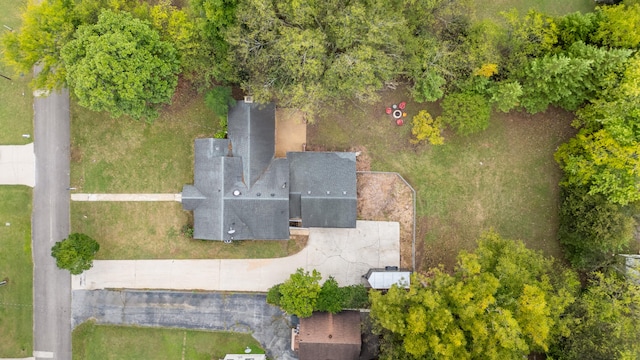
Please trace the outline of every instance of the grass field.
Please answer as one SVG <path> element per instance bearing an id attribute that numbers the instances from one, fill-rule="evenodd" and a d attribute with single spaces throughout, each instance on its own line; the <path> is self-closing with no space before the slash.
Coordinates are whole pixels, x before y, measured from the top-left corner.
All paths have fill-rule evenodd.
<path id="1" fill-rule="evenodd" d="M 179 193 L 184 184 L 193 182 L 193 140 L 198 137 L 212 137 L 219 125 L 213 120 L 214 115 L 204 104 L 202 96 L 184 89 L 179 91 L 173 102 L 152 125 L 127 118 L 111 119 L 107 113 L 96 113 L 72 104 L 72 149 L 71 184 L 81 192 L 108 193 Z"/>
<path id="2" fill-rule="evenodd" d="M 0 281 L 6 280 L 7 284 L 0 287 L 0 358 L 12 357 L 19 358 L 31 356 L 32 352 L 32 314 L 33 310 L 32 291 L 31 226 L 30 228 L 32 189 L 21 186 L 0 186 Z"/>
<path id="3" fill-rule="evenodd" d="M 501 19 L 500 12 L 504 11 L 508 11 L 514 8 L 521 14 L 525 14 L 531 8 L 549 15 L 558 16 L 577 11 L 585 13 L 595 10 L 595 3 L 593 0 L 475 0 L 476 16 L 481 19 L 492 19 L 497 20 Z"/>
<path id="4" fill-rule="evenodd" d="M 222 332 L 211 332 L 187 330 L 96 325 L 92 322 L 87 322 L 77 327 L 73 332 L 72 339 L 74 360 L 128 360 L 132 359 L 141 360 L 172 359 L 206 360 L 219 359 L 230 353 L 243 354 L 247 345 L 257 354 L 265 354 L 258 342 L 249 334 Z"/>
<path id="5" fill-rule="evenodd" d="M 0 106 L 0 122 L 1 126 L 0 135 L 0 144 L 25 144 L 33 141 L 33 138 L 22 138 L 23 134 L 33 135 L 33 123 L 32 92 L 27 85 L 31 79 L 31 74 L 25 74 L 21 76 L 17 74 L 2 61 L 3 54 L 0 54 L 0 74 L 11 78 L 11 81 L 0 76 L 0 98 L 3 102 Z M 4 25 L 0 29 L 0 36 L 9 30 L 4 26 L 15 29 L 19 26 L 20 21 L 19 17 L 20 11 L 22 6 L 26 6 L 26 0 L 0 0 L 0 25 Z"/>
<path id="6" fill-rule="evenodd" d="M 126 202 L 122 203 L 108 202 L 73 202 L 71 208 L 71 226 L 73 231 L 85 233 L 96 239 L 101 247 L 97 255 L 97 259 L 169 259 L 258 258 L 283 257 L 300 251 L 306 242 L 302 239 L 283 241 L 241 241 L 230 244 L 214 241 L 193 240 L 181 234 L 182 227 L 189 223 L 189 213 L 182 210 L 181 204 L 174 202 L 142 203 Z"/>
<path id="7" fill-rule="evenodd" d="M 557 146 L 574 134 L 570 124 L 572 114 L 556 110 L 534 116 L 515 112 L 510 114 L 494 114 L 488 130 L 472 136 L 461 137 L 445 132 L 445 145 L 438 147 L 423 145 L 414 146 L 409 143 L 410 125 L 399 127 L 394 125 L 383 109 L 390 104 L 410 98 L 400 90 L 383 94 L 388 103 L 355 110 L 348 114 L 328 113 L 310 128 L 307 143 L 331 150 L 347 150 L 354 147 L 364 147 L 372 159 L 372 170 L 399 172 L 417 191 L 418 260 L 425 268 L 442 263 L 450 269 L 459 250 L 473 248 L 478 237 L 483 231 L 493 228 L 505 237 L 524 240 L 530 248 L 542 250 L 549 255 L 563 257 L 556 236 L 558 224 L 558 184 L 560 172 L 552 157 Z M 408 101 L 408 119 L 426 106 Z M 435 104 L 429 104 L 429 110 L 436 115 L 439 110 Z"/>

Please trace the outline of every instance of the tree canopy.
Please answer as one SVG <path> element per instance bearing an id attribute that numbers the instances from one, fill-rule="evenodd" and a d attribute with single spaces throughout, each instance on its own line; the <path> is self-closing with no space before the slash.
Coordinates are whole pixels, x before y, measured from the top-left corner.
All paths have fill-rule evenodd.
<path id="1" fill-rule="evenodd" d="M 82 272 L 91 268 L 95 255 L 100 248 L 99 243 L 92 238 L 85 234 L 77 233 L 72 233 L 67 238 L 57 243 L 51 248 L 51 254 L 56 260 L 56 264 L 59 268 L 69 270 L 71 274 L 76 275 L 81 274 Z"/>
<path id="2" fill-rule="evenodd" d="M 278 286 L 278 289 L 281 295 L 279 302 L 280 307 L 286 312 L 302 318 L 311 316 L 317 302 L 321 287 L 319 283 L 321 276 L 315 269 L 310 273 L 300 268 L 292 274 L 288 280 Z"/>
<path id="3" fill-rule="evenodd" d="M 592 274 L 586 290 L 570 308 L 567 315 L 575 321 L 570 322 L 570 336 L 563 336 L 556 346 L 552 349 L 551 354 L 555 359 L 566 360 L 583 359 L 587 353 L 590 359 L 596 360 L 625 359 L 636 359 L 640 353 L 640 286 L 633 282 L 613 272 L 597 272 Z"/>
<path id="4" fill-rule="evenodd" d="M 532 351 L 546 351 L 557 336 L 567 333 L 567 320 L 562 317 L 567 307 L 574 301 L 579 283 L 574 273 L 560 268 L 550 259 L 543 257 L 540 253 L 527 249 L 521 242 L 503 239 L 494 233 L 487 233 L 480 239 L 476 253 L 460 253 L 455 273 L 450 275 L 437 268 L 430 270 L 427 275 L 414 275 L 409 291 L 394 286 L 386 294 L 371 292 L 371 315 L 386 334 L 381 359 L 509 359 L 520 358 Z"/>
<path id="5" fill-rule="evenodd" d="M 41 72 L 34 78 L 34 88 L 45 88 L 49 89 L 62 87 L 66 82 L 66 74 L 61 55 L 61 49 L 72 37 L 76 29 L 78 22 L 73 10 L 73 1 L 67 0 L 52 0 L 37 2 L 29 1 L 25 11 L 22 15 L 22 26 L 20 32 L 8 32 L 2 36 L 2 45 L 4 49 L 4 57 L 7 62 L 19 71 L 26 73 L 31 72 L 36 63 L 42 67 Z"/>
<path id="6" fill-rule="evenodd" d="M 177 83 L 177 74 L 179 70 L 179 63 L 175 49 L 172 44 L 161 40 L 159 34 L 150 27 L 148 23 L 135 18 L 127 12 L 114 12 L 106 9 L 99 15 L 98 22 L 94 25 L 84 25 L 79 27 L 75 35 L 75 39 L 67 43 L 62 50 L 62 58 L 66 65 L 68 83 L 77 97 L 79 104 L 95 111 L 109 111 L 114 118 L 126 114 L 135 119 L 145 118 L 151 120 L 157 117 L 157 105 L 170 102 Z"/>

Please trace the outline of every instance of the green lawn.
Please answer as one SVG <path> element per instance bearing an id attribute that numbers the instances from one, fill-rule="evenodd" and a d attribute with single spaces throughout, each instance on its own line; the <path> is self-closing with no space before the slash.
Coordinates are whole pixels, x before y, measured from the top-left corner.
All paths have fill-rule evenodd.
<path id="1" fill-rule="evenodd" d="M 497 20 L 501 19 L 500 12 L 509 10 L 514 8 L 518 10 L 520 14 L 524 14 L 531 8 L 549 15 L 558 16 L 577 11 L 585 13 L 594 10 L 595 4 L 593 0 L 475 0 L 476 16 L 481 19 L 492 19 Z"/>
<path id="2" fill-rule="evenodd" d="M 71 211 L 71 227 L 74 232 L 86 233 L 98 241 L 101 247 L 97 255 L 97 259 L 174 259 L 241 258 L 262 258 L 281 257 L 298 252 L 305 246 L 304 238 L 286 241 L 243 241 L 226 244 L 216 241 L 193 240 L 181 234 L 182 227 L 190 222 L 189 212 L 184 211 L 179 203 L 173 202 L 72 202 Z"/>
<path id="3" fill-rule="evenodd" d="M 25 144 L 33 141 L 33 138 L 22 138 L 23 134 L 33 135 L 33 123 L 32 92 L 28 85 L 31 78 L 31 74 L 15 74 L 13 69 L 9 67 L 2 61 L 0 61 L 0 74 L 8 77 L 12 79 L 11 81 L 0 76 L 0 97 L 2 100 L 2 105 L 0 105 L 0 144 Z M 16 30 L 20 22 L 19 16 L 22 6 L 26 6 L 26 0 L 0 0 L 0 25 L 5 25 Z M 8 31 L 4 26 L 0 28 L 0 35 Z"/>
<path id="4" fill-rule="evenodd" d="M 72 338 L 73 350 L 73 360 L 115 360 L 119 359 L 128 360 L 132 359 L 141 360 L 171 359 L 202 360 L 220 359 L 229 353 L 242 354 L 247 346 L 253 349 L 252 353 L 265 354 L 260 345 L 250 334 L 222 332 L 213 332 L 173 329 L 150 328 L 98 325 L 92 322 L 86 322 L 77 327 L 73 332 Z"/>
<path id="5" fill-rule="evenodd" d="M 81 192 L 110 193 L 179 193 L 184 184 L 193 182 L 193 142 L 196 137 L 212 137 L 218 126 L 213 114 L 205 105 L 201 95 L 184 90 L 178 92 L 172 105 L 162 112 L 161 117 L 151 124 L 126 118 L 112 119 L 108 114 L 92 112 L 73 103 L 71 111 L 72 123 L 71 184 Z"/>
<path id="6" fill-rule="evenodd" d="M 13 357 L 20 358 L 32 355 L 32 309 L 33 305 L 32 296 L 32 285 L 31 232 L 30 228 L 32 191 L 29 187 L 17 186 L 0 186 L 0 280 L 7 280 L 7 284 L 0 287 L 0 357 Z"/>
<path id="7" fill-rule="evenodd" d="M 441 263 L 450 268 L 459 250 L 472 249 L 480 232 L 493 228 L 505 237 L 521 239 L 530 247 L 560 258 L 562 254 L 556 238 L 558 223 L 558 184 L 560 172 L 552 157 L 557 146 L 568 139 L 574 132 L 569 125 L 572 118 L 570 112 L 552 111 L 534 116 L 514 112 L 510 114 L 495 114 L 487 131 L 467 137 L 460 137 L 445 131 L 445 145 L 438 147 L 423 145 L 414 146 L 409 144 L 410 126 L 396 127 L 384 112 L 385 103 L 352 111 L 348 114 L 329 112 L 309 129 L 308 145 L 331 150 L 345 150 L 355 147 L 365 148 L 372 159 L 372 170 L 399 172 L 415 188 L 417 195 L 418 262 L 425 268 Z M 400 91 L 383 93 L 389 105 L 410 98 Z M 408 101 L 408 119 L 425 106 Z M 428 104 L 434 115 L 439 111 L 435 104 Z"/>

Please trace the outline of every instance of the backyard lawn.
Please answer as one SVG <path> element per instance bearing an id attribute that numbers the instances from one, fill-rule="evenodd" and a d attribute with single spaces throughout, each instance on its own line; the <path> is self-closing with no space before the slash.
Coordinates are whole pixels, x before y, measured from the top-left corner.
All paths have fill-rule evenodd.
<path id="1" fill-rule="evenodd" d="M 397 127 L 384 112 L 384 107 L 410 98 L 399 90 L 381 94 L 388 102 L 352 110 L 348 113 L 328 112 L 309 128 L 308 146 L 330 150 L 364 149 L 372 159 L 372 170 L 399 172 L 417 191 L 417 254 L 418 268 L 424 269 L 441 263 L 451 270 L 459 250 L 472 249 L 481 232 L 493 228 L 505 237 L 523 240 L 530 247 L 560 258 L 562 254 L 556 238 L 558 223 L 558 182 L 561 174 L 552 157 L 556 147 L 574 134 L 570 124 L 573 115 L 563 111 L 553 110 L 533 116 L 517 112 L 506 114 L 494 114 L 489 127 L 486 131 L 467 137 L 457 136 L 450 132 L 445 132 L 445 146 L 410 145 L 410 125 Z M 426 108 L 436 115 L 439 110 L 436 104 L 421 105 L 408 101 L 408 118 Z"/>
<path id="2" fill-rule="evenodd" d="M 0 76 L 0 97 L 2 100 L 0 107 L 0 122 L 1 126 L 0 135 L 0 144 L 25 144 L 33 141 L 33 138 L 26 138 L 21 135 L 26 134 L 33 135 L 33 125 L 32 92 L 27 85 L 31 79 L 31 74 L 15 74 L 13 69 L 10 68 L 0 60 L 0 74 L 12 79 L 10 80 Z M 27 0 L 0 0 L 0 25 L 4 25 L 0 29 L 0 34 L 9 30 L 5 26 L 15 30 L 19 25 L 20 21 L 19 15 L 21 8 L 26 5 Z"/>
<path id="3" fill-rule="evenodd" d="M 220 359 L 229 353 L 242 354 L 248 345 L 255 354 L 265 354 L 260 345 L 250 334 L 222 332 L 212 332 L 176 329 L 151 328 L 99 325 L 92 322 L 87 322 L 78 326 L 73 332 L 72 338 L 73 350 L 73 359 L 82 360 L 88 359 L 95 360 L 109 359 L 114 360 L 120 359 L 124 360 L 134 359 L 138 360 L 175 359 L 203 360 Z"/>
<path id="4" fill-rule="evenodd" d="M 31 203 L 32 189 L 22 186 L 0 186 L 0 281 L 7 281 L 6 285 L 0 286 L 0 358 L 20 358 L 32 355 L 32 320 L 33 316 L 32 285 L 31 232 L 30 222 L 31 216 Z"/>

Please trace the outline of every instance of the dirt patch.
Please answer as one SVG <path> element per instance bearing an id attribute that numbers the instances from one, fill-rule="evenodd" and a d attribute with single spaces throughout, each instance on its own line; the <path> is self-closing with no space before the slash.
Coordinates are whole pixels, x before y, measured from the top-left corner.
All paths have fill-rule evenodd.
<path id="1" fill-rule="evenodd" d="M 396 221 L 400 223 L 400 268 L 413 269 L 412 259 L 413 249 L 413 223 L 414 217 L 413 194 L 411 190 L 398 174 L 392 173 L 380 173 L 358 172 L 357 177 L 358 211 L 358 218 L 363 220 L 382 221 Z"/>

